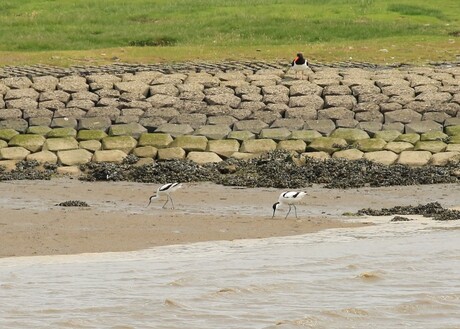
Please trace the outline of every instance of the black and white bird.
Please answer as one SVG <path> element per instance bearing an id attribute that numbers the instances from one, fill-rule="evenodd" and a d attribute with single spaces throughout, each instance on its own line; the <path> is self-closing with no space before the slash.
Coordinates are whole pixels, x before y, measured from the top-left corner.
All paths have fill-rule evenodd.
<path id="1" fill-rule="evenodd" d="M 167 199 L 165 203 L 162 208 L 165 208 L 166 205 L 170 200 L 172 205 L 172 209 L 174 209 L 174 204 L 172 198 L 170 194 L 181 188 L 182 188 L 182 184 L 177 182 L 175 183 L 168 183 L 159 187 L 154 195 L 150 196 L 149 200 L 149 204 L 146 206 L 148 207 L 152 201 L 156 200 L 157 199 L 166 194 L 167 198 Z"/>
<path id="2" fill-rule="evenodd" d="M 288 205 L 289 206 L 289 210 L 287 213 L 285 218 L 287 218 L 290 212 L 292 207 L 294 207 L 296 219 L 297 217 L 298 219 L 297 214 L 296 207 L 295 205 L 299 203 L 307 194 L 306 192 L 298 191 L 287 191 L 289 192 L 284 192 L 280 194 L 278 201 L 274 204 L 273 205 L 273 214 L 272 219 L 275 215 L 275 213 L 277 209 L 284 205 Z"/>
<path id="3" fill-rule="evenodd" d="M 297 54 L 296 58 L 292 61 L 291 66 L 291 67 L 295 72 L 297 78 L 297 72 L 302 72 L 302 78 L 303 76 L 303 72 L 304 72 L 309 68 L 307 59 L 305 59 L 302 53 L 297 53 Z"/>

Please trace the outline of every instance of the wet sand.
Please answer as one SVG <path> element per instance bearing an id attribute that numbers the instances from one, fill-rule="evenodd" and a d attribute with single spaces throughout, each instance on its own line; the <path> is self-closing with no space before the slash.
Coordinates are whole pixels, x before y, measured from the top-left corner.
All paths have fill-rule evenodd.
<path id="1" fill-rule="evenodd" d="M 156 201 L 147 208 L 148 198 L 159 185 L 127 182 L 84 182 L 75 179 L 61 178 L 48 181 L 0 181 L 0 257 L 127 251 L 143 249 L 156 246 L 218 240 L 250 239 L 304 234 L 330 228 L 350 227 L 368 225 L 356 217 L 342 216 L 347 212 L 353 212 L 366 207 L 379 208 L 439 201 L 445 208 L 459 206 L 460 184 L 450 184 L 401 187 L 367 188 L 344 190 L 332 190 L 317 186 L 305 188 L 308 194 L 297 207 L 299 218 L 295 218 L 292 212 L 288 219 L 284 219 L 286 209 L 281 211 L 272 219 L 272 205 L 283 190 L 272 188 L 250 188 L 228 187 L 207 183 L 188 183 L 173 195 L 176 209 L 162 209 L 163 201 Z M 71 200 L 85 201 L 91 207 L 61 207 L 56 204 Z"/>

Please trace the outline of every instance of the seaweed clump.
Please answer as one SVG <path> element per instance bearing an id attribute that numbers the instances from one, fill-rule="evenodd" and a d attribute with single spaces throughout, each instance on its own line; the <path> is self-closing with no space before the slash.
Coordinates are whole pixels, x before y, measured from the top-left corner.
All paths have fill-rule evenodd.
<path id="1" fill-rule="evenodd" d="M 381 216 L 398 215 L 421 215 L 425 217 L 431 217 L 435 220 L 443 221 L 450 220 L 456 220 L 460 219 L 460 211 L 443 208 L 438 202 L 432 202 L 424 205 L 412 206 L 397 206 L 390 208 L 383 208 L 379 210 L 368 208 L 362 209 L 357 212 L 357 215 Z"/>

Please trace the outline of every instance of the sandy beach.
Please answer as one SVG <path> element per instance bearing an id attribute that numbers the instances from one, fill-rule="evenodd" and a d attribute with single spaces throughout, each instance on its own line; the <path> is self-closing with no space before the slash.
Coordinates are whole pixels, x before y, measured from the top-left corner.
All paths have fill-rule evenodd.
<path id="1" fill-rule="evenodd" d="M 308 194 L 298 206 L 298 220 L 292 214 L 284 220 L 285 210 L 280 211 L 272 220 L 272 205 L 283 190 L 271 188 L 251 188 L 228 187 L 207 183 L 189 183 L 174 194 L 175 209 L 162 209 L 163 201 L 159 200 L 147 207 L 148 198 L 159 185 L 127 182 L 87 182 L 66 178 L 59 178 L 48 181 L 0 181 L 0 257 L 108 252 L 139 250 L 156 246 L 218 240 L 250 239 L 304 234 L 330 228 L 350 227 L 367 225 L 356 217 L 342 216 L 346 212 L 354 212 L 365 207 L 379 208 L 438 201 L 445 207 L 458 206 L 459 184 L 353 189 L 349 190 L 327 189 L 320 186 L 309 187 L 304 189 Z M 61 207 L 56 204 L 72 200 L 88 202 L 89 207 Z"/>

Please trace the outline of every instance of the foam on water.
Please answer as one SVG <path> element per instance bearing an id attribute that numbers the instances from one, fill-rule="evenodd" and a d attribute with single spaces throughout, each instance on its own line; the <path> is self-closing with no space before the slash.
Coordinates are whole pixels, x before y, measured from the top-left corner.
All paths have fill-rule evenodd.
<path id="1" fill-rule="evenodd" d="M 435 222 L 420 217 L 417 221 L 389 223 L 389 218 L 364 218 L 378 225 L 351 229 L 334 229 L 301 236 L 255 240 L 223 241 L 159 247 L 136 252 L 5 258 L 0 260 L 0 291 L 2 306 L 0 310 L 0 328 L 220 328 L 378 328 L 390 327 L 413 328 L 458 328 L 460 324 L 460 246 L 458 242 L 460 222 Z"/>

